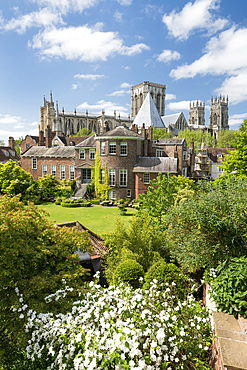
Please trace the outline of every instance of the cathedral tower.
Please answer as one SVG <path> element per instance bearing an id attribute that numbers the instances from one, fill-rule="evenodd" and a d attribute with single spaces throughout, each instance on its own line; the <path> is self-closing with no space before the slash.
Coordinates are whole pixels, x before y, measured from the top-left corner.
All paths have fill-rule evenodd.
<path id="1" fill-rule="evenodd" d="M 189 123 L 189 125 L 196 125 L 198 126 L 205 125 L 205 101 L 204 103 L 200 102 L 202 101 L 198 102 L 198 99 L 195 105 L 194 101 L 192 105 L 190 101 Z"/>
<path id="2" fill-rule="evenodd" d="M 157 108 L 160 115 L 160 116 L 164 116 L 165 114 L 165 96 L 166 86 L 164 85 L 152 83 L 148 81 L 145 81 L 142 83 L 132 87 L 131 90 L 131 117 L 136 117 L 141 107 L 143 102 L 147 95 L 149 91 L 151 95 Z"/>
<path id="3" fill-rule="evenodd" d="M 211 101 L 211 105 L 209 121 L 209 129 L 211 129 L 215 137 L 215 139 L 218 139 L 218 136 L 220 131 L 225 129 L 229 129 L 228 118 L 228 96 L 227 96 L 226 100 L 224 96 L 222 99 L 221 94 L 219 98 L 215 97 L 214 101 L 212 96 Z"/>

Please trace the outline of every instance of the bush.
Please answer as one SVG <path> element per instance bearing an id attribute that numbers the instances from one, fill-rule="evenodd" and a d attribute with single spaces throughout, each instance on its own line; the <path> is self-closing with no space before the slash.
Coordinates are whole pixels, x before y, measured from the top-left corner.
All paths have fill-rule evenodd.
<path id="1" fill-rule="evenodd" d="M 124 262 L 121 263 L 116 269 L 114 273 L 114 277 L 113 281 L 116 285 L 119 281 L 123 282 L 128 283 L 134 288 L 138 288 L 140 284 L 139 279 L 144 276 L 144 272 L 143 268 L 139 263 L 134 260 L 129 259 Z"/>
<path id="2" fill-rule="evenodd" d="M 100 204 L 100 200 L 96 199 L 97 200 L 91 200 L 91 204 L 98 205 Z"/>
<path id="3" fill-rule="evenodd" d="M 127 211 L 127 210 L 124 204 L 120 204 L 117 206 L 119 210 L 119 215 L 124 216 L 126 215 Z"/>
<path id="4" fill-rule="evenodd" d="M 64 207 L 72 208 L 75 207 L 90 207 L 91 205 L 91 203 L 89 202 L 75 202 L 69 201 L 71 202 L 65 201 L 61 203 L 61 206 Z"/>
<path id="5" fill-rule="evenodd" d="M 177 285 L 173 285 L 174 290 L 174 294 L 177 298 L 182 300 L 186 298 L 189 290 L 190 280 L 186 275 L 182 274 L 181 270 L 177 266 L 172 263 L 167 263 L 163 258 L 155 264 L 150 267 L 150 268 L 145 275 L 143 289 L 148 290 L 151 286 L 151 282 L 154 280 L 156 283 L 158 289 L 163 291 L 168 287 L 165 285 L 169 285 L 173 282 Z"/>
<path id="6" fill-rule="evenodd" d="M 222 263 L 218 267 L 216 271 L 216 278 L 209 279 L 212 290 L 211 294 L 214 301 L 218 309 L 223 312 L 234 315 L 236 318 L 239 314 L 246 318 L 247 318 L 247 257 L 243 257 L 239 258 L 233 258 Z"/>

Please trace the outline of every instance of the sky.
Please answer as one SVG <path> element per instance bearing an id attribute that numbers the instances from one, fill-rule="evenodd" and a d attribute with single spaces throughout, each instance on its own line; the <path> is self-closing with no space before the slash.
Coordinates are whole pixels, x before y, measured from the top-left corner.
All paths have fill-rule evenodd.
<path id="1" fill-rule="evenodd" d="M 147 81 L 166 85 L 166 115 L 183 111 L 188 121 L 189 103 L 198 99 L 206 103 L 205 118 L 208 126 L 211 96 L 229 96 L 229 123 L 231 129 L 237 129 L 247 116 L 247 0 L 198 0 L 194 1 L 178 0 L 169 1 L 149 0 L 1 0 L 0 5 L 0 138 L 7 144 L 9 135 L 16 139 L 27 134 L 38 135 L 40 107 L 43 103 L 43 95 L 48 99 L 52 90 L 53 101 L 58 101 L 59 109 L 63 107 L 67 111 L 79 111 L 100 114 L 103 108 L 107 114 L 113 114 L 114 109 L 121 117 L 130 115 L 130 96 L 131 86 Z"/>

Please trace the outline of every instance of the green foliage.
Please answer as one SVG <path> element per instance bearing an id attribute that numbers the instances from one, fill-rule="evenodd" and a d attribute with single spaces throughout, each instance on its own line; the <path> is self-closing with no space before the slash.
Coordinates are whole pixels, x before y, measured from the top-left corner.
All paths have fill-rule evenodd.
<path id="1" fill-rule="evenodd" d="M 122 282 L 129 283 L 132 287 L 137 288 L 139 288 L 140 284 L 139 279 L 144 277 L 144 272 L 143 268 L 139 263 L 132 259 L 127 259 L 119 265 L 117 267 L 114 273 L 114 277 L 113 280 L 114 284 L 118 284 L 119 280 Z"/>
<path id="2" fill-rule="evenodd" d="M 15 140 L 15 150 L 20 157 L 20 147 L 19 146 L 21 142 L 21 141 L 25 138 L 21 137 L 20 138 Z"/>
<path id="3" fill-rule="evenodd" d="M 95 194 L 95 187 L 93 181 L 92 183 L 87 185 L 86 190 L 85 196 L 86 198 L 91 200 L 91 198 L 93 198 Z"/>
<path id="4" fill-rule="evenodd" d="M 104 182 L 102 185 L 101 176 L 101 162 L 97 151 L 96 150 L 95 162 L 95 166 L 91 168 L 92 178 L 92 183 L 95 189 L 96 196 L 102 199 L 108 200 L 108 195 L 109 191 L 111 188 L 109 185 L 109 177 L 107 168 L 107 164 L 105 167 L 105 171 Z"/>
<path id="5" fill-rule="evenodd" d="M 171 208 L 165 219 L 166 233 L 166 238 L 171 250 L 171 255 L 182 265 L 183 269 L 190 271 L 200 270 L 201 268 L 214 267 L 220 262 L 232 257 L 239 257 L 247 254 L 247 213 L 246 209 L 247 199 L 247 182 L 239 180 L 237 181 L 230 181 L 226 184 L 212 185 L 207 187 L 207 191 L 202 191 L 198 192 L 197 197 L 193 197 L 189 200 L 179 204 L 177 207 Z"/>
<path id="6" fill-rule="evenodd" d="M 241 176 L 247 176 L 247 159 L 246 161 L 247 155 L 247 119 L 239 126 L 239 131 L 235 133 L 236 139 L 236 146 L 237 150 L 232 152 L 228 155 L 226 155 L 224 160 L 222 163 L 222 167 L 225 172 L 230 173 L 234 171 L 237 178 L 241 178 Z"/>
<path id="7" fill-rule="evenodd" d="M 168 138 L 172 138 L 173 136 L 171 132 L 167 132 L 166 129 L 158 128 L 153 127 L 153 140 L 163 139 Z"/>
<path id="8" fill-rule="evenodd" d="M 125 216 L 127 212 L 127 210 L 124 204 L 120 204 L 117 206 L 119 210 L 119 215 L 121 216 Z"/>
<path id="9" fill-rule="evenodd" d="M 75 207 L 89 207 L 91 206 L 91 202 L 86 202 L 82 200 L 72 200 L 68 201 L 69 200 L 61 202 L 61 206 L 64 207 L 72 208 Z"/>
<path id="10" fill-rule="evenodd" d="M 4 140 L 0 139 L 0 146 L 5 146 L 5 144 Z"/>
<path id="11" fill-rule="evenodd" d="M 96 199 L 92 200 L 91 199 L 91 204 L 98 205 L 100 204 L 100 200 Z"/>
<path id="12" fill-rule="evenodd" d="M 18 310 L 21 304 L 21 297 L 17 298 L 16 291 L 17 287 L 25 295 L 25 299 L 30 309 L 34 309 L 38 312 L 50 310 L 55 313 L 67 310 L 70 304 L 70 300 L 64 300 L 62 304 L 54 302 L 52 305 L 45 302 L 43 298 L 62 286 L 62 279 L 69 281 L 71 286 L 77 289 L 83 284 L 87 271 L 80 266 L 78 255 L 74 253 L 78 248 L 83 251 L 90 246 L 86 233 L 80 232 L 74 229 L 54 227 L 52 223 L 47 220 L 45 213 L 31 203 L 26 206 L 16 197 L 12 198 L 5 196 L 0 199 L 0 324 L 0 363 L 11 363 L 16 353 L 15 348 L 22 349 L 25 344 L 26 335 L 24 331 L 25 320 L 21 319 L 14 310 Z"/>
<path id="13" fill-rule="evenodd" d="M 163 258 L 150 267 L 150 268 L 145 275 L 143 289 L 146 290 L 150 289 L 153 281 L 154 281 L 158 290 L 165 291 L 168 285 L 171 286 L 172 291 L 170 294 L 176 296 L 176 299 L 185 300 L 189 292 L 190 285 L 190 281 L 188 277 L 182 273 L 178 267 L 172 263 L 167 263 Z"/>
<path id="14" fill-rule="evenodd" d="M 0 164 L 0 192 L 4 194 L 12 195 L 16 195 L 25 192 L 28 187 L 34 182 L 33 176 L 29 173 L 25 171 L 13 161 L 11 160 L 10 160 L 4 164 Z"/>
<path id="15" fill-rule="evenodd" d="M 246 318 L 247 318 L 247 257 L 243 256 L 240 258 L 234 258 L 227 260 L 217 266 L 216 271 L 216 278 L 210 279 L 209 280 L 210 285 L 212 289 L 211 295 L 218 309 L 223 312 L 233 315 L 237 318 L 239 314 Z"/>
<path id="16" fill-rule="evenodd" d="M 167 212 L 174 204 L 176 200 L 178 191 L 185 188 L 187 189 L 186 197 L 188 198 L 198 188 L 193 181 L 186 177 L 182 176 L 171 176 L 169 173 L 167 176 L 160 173 L 155 180 L 150 181 L 150 185 L 146 194 L 139 195 L 138 201 L 142 204 L 140 208 L 146 210 L 152 218 L 152 222 L 159 225 L 163 223 L 163 217 Z"/>
<path id="17" fill-rule="evenodd" d="M 70 135 L 73 136 L 80 137 L 87 136 L 91 136 L 95 134 L 95 132 L 91 132 L 90 130 L 86 128 L 82 128 L 82 129 L 78 131 L 75 135 Z"/>
<path id="18" fill-rule="evenodd" d="M 204 131 L 199 129 L 197 130 L 191 130 L 187 129 L 185 130 L 179 131 L 178 136 L 178 138 L 185 138 L 187 145 L 190 146 L 191 139 L 193 138 L 194 140 L 195 150 L 198 146 L 199 149 L 201 146 L 203 140 L 206 145 L 207 142 L 209 147 L 214 147 L 215 145 L 215 140 L 213 136 L 211 136 L 211 134 L 206 132 L 202 132 Z"/>
<path id="19" fill-rule="evenodd" d="M 125 226 L 123 222 L 117 219 L 114 232 L 107 237 L 106 242 L 109 247 L 109 253 L 104 257 L 105 259 L 104 264 L 106 277 L 109 283 L 112 281 L 112 275 L 118 265 L 127 259 L 132 259 L 137 261 L 143 268 L 146 272 L 150 266 L 162 257 L 169 258 L 169 255 L 164 244 L 164 234 L 160 229 L 155 227 L 151 221 L 151 218 L 147 212 L 139 212 L 137 216 L 130 221 L 128 226 Z"/>
<path id="20" fill-rule="evenodd" d="M 225 148 L 227 147 L 232 148 L 236 148 L 236 135 L 237 131 L 235 130 L 222 130 L 219 132 L 219 136 L 216 147 L 221 148 Z"/>

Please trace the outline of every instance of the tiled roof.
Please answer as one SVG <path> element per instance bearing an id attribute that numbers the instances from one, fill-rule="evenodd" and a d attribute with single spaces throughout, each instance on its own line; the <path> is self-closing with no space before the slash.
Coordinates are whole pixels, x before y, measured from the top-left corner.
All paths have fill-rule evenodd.
<path id="1" fill-rule="evenodd" d="M 154 141 L 154 144 L 160 146 L 165 145 L 167 146 L 172 145 L 170 146 L 175 145 L 182 145 L 184 143 L 185 139 L 183 138 L 171 138 L 167 139 L 159 139 Z"/>
<path id="2" fill-rule="evenodd" d="M 169 157 L 139 157 L 137 164 L 134 167 L 133 172 L 146 172 L 165 173 L 177 173 L 177 158 Z"/>
<path id="3" fill-rule="evenodd" d="M 96 147 L 96 141 L 95 143 L 96 134 L 95 134 L 91 136 L 86 138 L 87 139 L 83 140 L 76 145 L 76 147 L 85 148 L 91 148 Z"/>
<path id="4" fill-rule="evenodd" d="M 11 147 L 1 146 L 0 147 L 0 163 L 4 164 L 5 163 L 9 160 L 11 159 L 11 160 L 15 161 L 15 162 L 20 160 L 20 158 L 18 154 L 17 154 L 15 150 L 14 151 Z"/>
<path id="5" fill-rule="evenodd" d="M 75 156 L 75 147 L 67 146 L 54 147 L 48 148 L 41 146 L 35 146 L 28 148 L 22 155 L 22 157 L 58 157 L 63 158 L 65 157 L 70 158 L 74 158 Z"/>
<path id="6" fill-rule="evenodd" d="M 96 140 L 104 138 L 134 138 L 144 140 L 142 136 L 136 133 L 130 129 L 124 126 L 119 126 L 114 129 L 106 132 L 106 133 L 99 135 L 96 138 Z"/>
<path id="7" fill-rule="evenodd" d="M 230 154 L 229 151 L 234 151 L 237 149 L 231 148 L 208 148 L 208 155 L 211 160 L 216 163 L 221 163 L 223 161 L 224 157 L 225 156 L 219 157 L 219 155 L 224 154 Z"/>
<path id="8" fill-rule="evenodd" d="M 136 124 L 139 128 L 143 127 L 143 123 L 144 123 L 146 127 L 155 126 L 153 127 L 160 128 L 164 128 L 166 127 L 163 121 L 162 120 L 157 108 L 154 102 L 150 93 L 149 91 L 137 115 L 134 120 L 133 124 Z"/>

